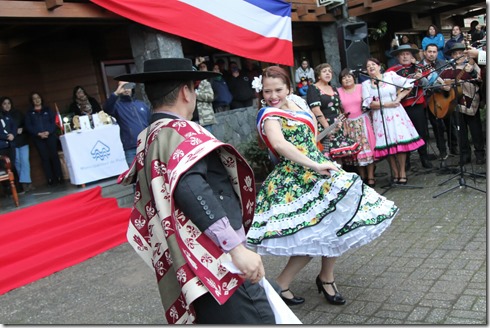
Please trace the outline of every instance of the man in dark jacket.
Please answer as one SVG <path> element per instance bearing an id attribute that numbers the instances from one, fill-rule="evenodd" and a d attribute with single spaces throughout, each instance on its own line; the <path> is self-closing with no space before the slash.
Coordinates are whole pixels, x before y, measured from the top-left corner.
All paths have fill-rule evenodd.
<path id="1" fill-rule="evenodd" d="M 246 75 L 242 75 L 239 69 L 237 64 L 234 62 L 230 62 L 230 66 L 231 76 L 227 79 L 228 86 L 233 97 L 233 99 L 230 105 L 230 109 L 240 108 L 253 106 L 253 101 L 255 97 L 255 93 L 251 86 L 251 81 Z"/>
<path id="2" fill-rule="evenodd" d="M 149 107 L 142 101 L 133 98 L 133 90 L 136 84 L 120 81 L 116 90 L 110 96 L 104 105 L 104 111 L 110 115 L 115 117 L 120 128 L 120 136 L 128 166 L 130 166 L 136 154 L 137 140 L 138 134 L 149 125 L 149 121 L 151 113 Z"/>
<path id="3" fill-rule="evenodd" d="M 211 79 L 210 79 L 214 94 L 213 108 L 216 113 L 223 112 L 230 109 L 230 104 L 233 98 L 226 81 L 225 81 L 224 77 L 220 75 Z M 214 72 L 220 73 L 220 69 L 218 64 L 215 64 L 213 68 Z"/>
<path id="4" fill-rule="evenodd" d="M 245 248 L 245 234 L 254 212 L 248 205 L 255 200 L 254 184 L 246 185 L 247 181 L 253 181 L 251 169 L 231 146 L 221 143 L 197 124 L 190 121 L 196 106 L 196 97 L 194 81 L 216 77 L 217 73 L 205 71 L 193 71 L 191 60 L 183 58 L 163 58 L 144 61 L 144 72 L 117 77 L 116 79 L 145 83 L 145 91 L 153 106 L 152 125 L 140 134 L 138 147 L 143 165 L 133 166 L 119 177 L 120 182 L 127 184 L 136 182 L 138 193 L 135 198 L 127 234 L 129 242 L 137 252 L 154 271 L 168 323 L 227 324 L 275 324 L 275 318 L 263 288 L 257 283 L 265 274 L 261 256 Z M 238 276 L 232 273 L 221 263 L 231 262 L 243 273 Z"/>

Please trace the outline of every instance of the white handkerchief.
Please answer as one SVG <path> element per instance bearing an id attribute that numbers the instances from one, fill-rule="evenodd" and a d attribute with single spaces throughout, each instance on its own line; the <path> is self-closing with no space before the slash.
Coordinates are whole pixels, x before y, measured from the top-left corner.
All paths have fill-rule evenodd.
<path id="1" fill-rule="evenodd" d="M 275 317 L 276 324 L 302 324 L 302 323 L 286 304 L 282 299 L 277 293 L 272 286 L 264 276 L 258 283 L 264 288 L 267 298 L 272 309 Z M 240 274 L 242 272 L 231 262 L 222 262 L 223 266 L 231 272 L 236 274 Z"/>

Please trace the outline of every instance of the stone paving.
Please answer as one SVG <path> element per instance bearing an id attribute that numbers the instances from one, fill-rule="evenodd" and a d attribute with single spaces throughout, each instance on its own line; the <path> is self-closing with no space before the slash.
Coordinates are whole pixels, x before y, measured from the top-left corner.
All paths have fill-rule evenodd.
<path id="1" fill-rule="evenodd" d="M 452 177 L 458 171 L 441 173 L 438 169 L 427 170 L 421 169 L 416 153 L 412 158 L 412 169 L 408 175 L 408 184 L 422 189 L 397 188 L 389 189 L 380 188 L 388 183 L 389 175 L 378 176 L 376 189 L 400 206 L 400 212 L 388 230 L 375 241 L 361 248 L 349 251 L 338 259 L 335 271 L 337 286 L 348 302 L 343 306 L 329 305 L 317 290 L 314 282 L 319 270 L 320 258 L 313 259 L 290 286 L 295 293 L 306 298 L 306 303 L 292 308 L 303 324 L 354 325 L 409 325 L 462 324 L 487 325 L 487 258 L 486 193 L 468 188 L 459 188 L 460 182 L 457 176 L 441 186 L 437 185 Z M 0 296 L 0 323 L 25 325 L 40 324 L 76 324 L 90 325 L 143 324 L 150 325 L 166 324 L 152 272 L 126 243 L 80 264 Z M 288 258 L 264 257 L 267 276 L 272 280 L 280 271 Z M 486 178 L 464 175 L 466 184 L 486 190 Z M 466 165 L 465 171 L 486 174 L 486 166 Z M 376 167 L 378 175 L 388 172 L 385 160 Z M 438 197 L 433 196 L 454 186 L 458 187 Z M 458 158 L 449 157 L 450 163 L 455 164 Z"/>

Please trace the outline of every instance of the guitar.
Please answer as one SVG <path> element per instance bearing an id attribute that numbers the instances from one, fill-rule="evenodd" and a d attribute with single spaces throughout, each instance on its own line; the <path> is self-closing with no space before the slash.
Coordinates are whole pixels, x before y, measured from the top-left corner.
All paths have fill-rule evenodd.
<path id="1" fill-rule="evenodd" d="M 462 89 L 461 85 L 457 85 L 456 87 L 452 87 L 449 91 L 434 92 L 428 100 L 428 106 L 433 115 L 437 118 L 442 119 L 451 114 L 454 110 L 458 102 L 459 97 L 462 93 Z M 464 74 L 464 70 L 458 74 L 455 80 L 444 80 L 444 83 L 447 85 L 454 83 Z"/>
<path id="2" fill-rule="evenodd" d="M 347 112 L 343 114 L 340 114 L 337 120 L 336 120 L 330 125 L 317 135 L 316 139 L 317 143 L 317 147 L 322 151 L 324 148 L 322 144 L 321 145 L 321 140 L 331 133 L 341 124 L 343 124 L 350 114 L 350 112 Z"/>
<path id="3" fill-rule="evenodd" d="M 451 114 L 454 110 L 458 102 L 458 100 L 462 95 L 462 85 L 457 83 L 460 78 L 462 77 L 465 72 L 463 68 L 459 73 L 454 80 L 450 79 L 444 80 L 444 84 L 447 85 L 453 84 L 457 86 L 452 88 L 448 91 L 434 92 L 432 96 L 428 100 L 428 106 L 433 115 L 437 118 L 442 119 Z M 471 35 L 467 34 L 465 36 L 465 44 L 467 48 L 468 48 L 471 37 Z"/>
<path id="4" fill-rule="evenodd" d="M 430 65 L 425 65 L 422 67 L 416 67 L 416 72 L 410 74 L 406 76 L 405 77 L 405 78 L 410 79 L 415 78 L 413 77 L 419 73 L 424 73 L 432 70 L 432 66 Z M 412 90 L 413 86 L 409 88 L 398 88 L 397 91 L 397 97 L 400 99 L 402 99 L 406 97 Z"/>

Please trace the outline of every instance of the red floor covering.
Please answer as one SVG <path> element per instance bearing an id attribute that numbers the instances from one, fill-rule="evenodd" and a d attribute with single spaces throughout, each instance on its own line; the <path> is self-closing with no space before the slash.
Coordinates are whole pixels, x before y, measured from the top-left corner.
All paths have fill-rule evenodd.
<path id="1" fill-rule="evenodd" d="M 101 186 L 95 188 L 6 214 L 0 215 L 0 295 L 14 289 L 50 275 L 56 272 L 77 264 L 119 245 L 126 242 L 126 233 L 130 212 L 130 208 L 119 208 L 115 198 L 101 198 Z"/>

